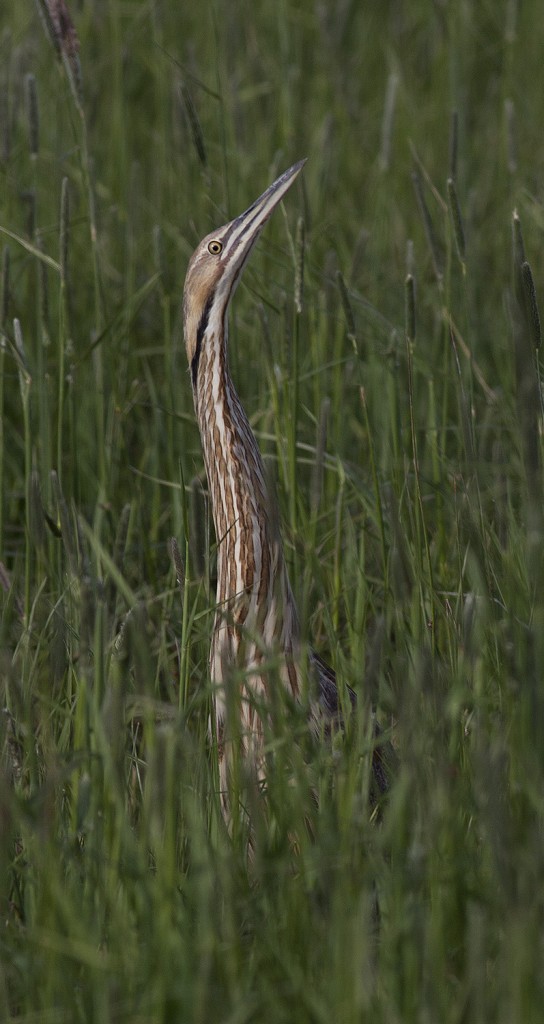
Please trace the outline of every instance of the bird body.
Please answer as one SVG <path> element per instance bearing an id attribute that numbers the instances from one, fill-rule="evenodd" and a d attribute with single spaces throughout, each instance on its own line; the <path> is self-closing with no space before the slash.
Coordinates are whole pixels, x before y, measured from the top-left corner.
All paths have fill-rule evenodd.
<path id="1" fill-rule="evenodd" d="M 260 451 L 231 378 L 228 362 L 228 307 L 244 267 L 265 223 L 299 173 L 305 161 L 301 161 L 285 172 L 240 216 L 204 238 L 191 257 L 186 276 L 183 305 L 185 341 L 191 377 L 195 410 L 201 437 L 217 544 L 217 598 L 210 652 L 210 676 L 216 688 L 215 713 L 224 809 L 228 809 L 229 766 L 237 750 L 255 765 L 261 779 L 264 775 L 264 733 L 272 698 L 270 687 L 281 684 L 288 696 L 298 703 L 303 693 L 298 616 L 284 558 L 275 509 Z M 330 721 L 339 717 L 338 693 L 334 674 L 315 653 L 309 651 L 308 664 L 317 682 L 314 715 L 321 713 Z"/>
<path id="2" fill-rule="evenodd" d="M 296 611 L 281 546 L 274 537 L 274 521 L 263 462 L 245 413 L 232 384 L 225 357 L 226 325 L 220 341 L 212 329 L 200 357 L 195 393 L 195 404 L 202 441 L 217 544 L 217 585 L 215 619 L 210 652 L 210 675 L 217 688 L 215 699 L 217 728 L 220 747 L 224 749 L 227 714 L 227 682 L 243 669 L 245 677 L 238 695 L 239 741 L 243 755 L 256 757 L 263 740 L 263 721 L 256 708 L 267 698 L 268 673 L 259 674 L 259 666 L 273 653 L 285 653 L 278 674 L 295 699 L 299 694 L 298 679 L 293 656 L 299 638 Z M 221 762 L 226 770 L 228 756 Z"/>

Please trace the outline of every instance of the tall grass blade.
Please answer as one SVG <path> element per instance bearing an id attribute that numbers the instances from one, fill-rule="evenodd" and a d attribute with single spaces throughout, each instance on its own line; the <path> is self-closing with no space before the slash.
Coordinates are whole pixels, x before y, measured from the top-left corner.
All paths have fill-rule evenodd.
<path id="1" fill-rule="evenodd" d="M 465 235 L 461 211 L 454 179 L 450 177 L 447 181 L 448 204 L 457 253 L 463 268 L 465 268 Z"/>
<path id="2" fill-rule="evenodd" d="M 37 157 L 39 150 L 39 113 L 36 82 L 35 76 L 30 72 L 26 77 L 29 131 L 29 147 L 30 153 L 33 158 Z"/>
<path id="3" fill-rule="evenodd" d="M 424 191 L 423 181 L 418 170 L 413 170 L 411 175 L 417 202 L 436 278 L 440 282 L 443 276 L 443 257 L 442 250 L 434 224 L 429 210 Z"/>

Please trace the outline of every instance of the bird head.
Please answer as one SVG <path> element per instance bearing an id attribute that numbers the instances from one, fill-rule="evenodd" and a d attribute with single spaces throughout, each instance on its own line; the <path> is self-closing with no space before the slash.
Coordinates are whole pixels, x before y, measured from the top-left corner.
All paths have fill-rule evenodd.
<path id="1" fill-rule="evenodd" d="M 205 237 L 196 248 L 189 262 L 185 281 L 183 303 L 184 331 L 187 354 L 194 386 L 196 387 L 200 354 L 207 335 L 213 331 L 224 332 L 227 309 L 245 264 L 264 226 L 275 208 L 285 194 L 300 171 L 306 160 L 302 160 L 287 170 L 243 213 L 230 222 Z"/>

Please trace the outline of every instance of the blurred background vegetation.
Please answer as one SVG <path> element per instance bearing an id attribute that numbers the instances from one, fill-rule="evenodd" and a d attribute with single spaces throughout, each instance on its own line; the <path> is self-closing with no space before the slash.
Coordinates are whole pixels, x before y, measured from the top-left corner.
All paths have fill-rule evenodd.
<path id="1" fill-rule="evenodd" d="M 0 796 L 0 1018 L 7 1021 L 429 1021 L 540 1021 L 544 991 L 544 626 L 542 412 L 539 359 L 543 229 L 542 20 L 535 0 L 340 3 L 131 0 L 4 0 L 0 14 L 0 241 L 3 249 L 0 318 L 0 522 L 2 765 Z M 400 768 L 378 822 L 367 804 L 368 749 L 360 733 L 306 771 L 287 735 L 276 756 L 298 775 L 296 787 L 273 775 L 250 866 L 245 844 L 222 834 L 206 737 L 209 694 L 206 673 L 213 598 L 214 550 L 181 329 L 180 302 L 187 259 L 201 236 L 246 208 L 283 169 L 307 155 L 302 178 L 266 229 L 233 304 L 230 349 L 233 377 L 275 477 L 288 560 L 307 635 L 359 693 L 362 720 L 372 702 L 399 750 Z M 171 537 L 180 545 L 177 574 L 171 558 Z M 310 808 L 316 778 L 321 805 Z"/>

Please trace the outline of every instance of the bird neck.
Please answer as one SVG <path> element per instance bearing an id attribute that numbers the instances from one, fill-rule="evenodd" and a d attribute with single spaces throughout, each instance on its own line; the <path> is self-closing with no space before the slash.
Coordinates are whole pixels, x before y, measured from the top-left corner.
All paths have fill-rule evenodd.
<path id="1" fill-rule="evenodd" d="M 291 648 L 294 637 L 298 632 L 296 610 L 288 578 L 277 523 L 274 499 L 270 492 L 260 451 L 230 376 L 227 360 L 226 329 L 222 333 L 210 331 L 203 343 L 196 378 L 193 382 L 195 406 L 201 435 L 216 535 L 218 557 L 217 574 L 217 613 L 227 610 L 237 624 L 259 632 L 267 646 L 279 645 Z"/>

